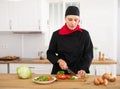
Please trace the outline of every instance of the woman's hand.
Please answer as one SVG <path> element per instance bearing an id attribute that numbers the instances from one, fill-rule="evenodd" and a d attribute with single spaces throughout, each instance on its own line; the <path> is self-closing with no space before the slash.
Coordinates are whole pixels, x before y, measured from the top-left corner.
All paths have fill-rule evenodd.
<path id="1" fill-rule="evenodd" d="M 77 74 L 78 78 L 84 78 L 86 73 L 84 70 L 79 70 Z"/>
<path id="2" fill-rule="evenodd" d="M 63 59 L 59 59 L 58 62 L 59 65 L 61 69 L 66 70 L 68 68 L 67 64 Z"/>

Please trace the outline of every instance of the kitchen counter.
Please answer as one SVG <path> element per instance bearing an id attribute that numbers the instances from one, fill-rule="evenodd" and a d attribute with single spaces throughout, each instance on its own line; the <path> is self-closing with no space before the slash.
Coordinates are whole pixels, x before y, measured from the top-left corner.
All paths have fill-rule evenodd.
<path id="1" fill-rule="evenodd" d="M 81 79 L 77 80 L 58 80 L 50 84 L 46 84 L 44 85 L 34 83 L 32 80 L 35 76 L 40 76 L 37 74 L 33 74 L 32 78 L 28 79 L 19 79 L 17 75 L 15 74 L 0 74 L 0 89 L 91 89 L 89 88 L 94 89 L 120 89 L 120 76 L 117 76 L 117 80 L 114 82 L 109 82 L 107 86 L 101 85 L 94 85 L 93 80 L 94 76 L 88 76 L 90 77 L 85 80 L 87 81 L 81 81 Z"/>
<path id="2" fill-rule="evenodd" d="M 109 59 L 107 59 L 103 61 L 95 60 L 92 61 L 92 64 L 117 64 L 117 62 L 113 60 Z"/>
<path id="3" fill-rule="evenodd" d="M 50 64 L 50 61 L 47 59 L 41 59 L 41 60 L 37 58 L 35 59 L 29 59 L 31 58 L 27 59 L 23 58 L 22 59 L 18 59 L 11 61 L 0 61 L 0 64 L 15 63 L 27 63 L 31 64 L 29 63 L 34 64 Z M 94 60 L 93 59 L 92 64 L 117 64 L 117 62 L 113 60 L 109 59 L 111 60 L 107 59 L 104 61 Z"/>
<path id="4" fill-rule="evenodd" d="M 50 61 L 47 59 L 41 59 L 41 60 L 37 58 L 36 59 L 26 58 L 21 58 L 23 59 L 19 59 L 8 61 L 0 61 L 0 64 L 13 63 L 23 63 L 36 64 L 50 64 Z"/>

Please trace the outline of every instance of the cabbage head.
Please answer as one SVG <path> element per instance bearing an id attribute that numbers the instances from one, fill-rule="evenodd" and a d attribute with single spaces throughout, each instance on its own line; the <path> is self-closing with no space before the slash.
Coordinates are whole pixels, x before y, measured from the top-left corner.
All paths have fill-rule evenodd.
<path id="1" fill-rule="evenodd" d="M 19 78 L 26 79 L 33 77 L 32 76 L 32 72 L 30 68 L 26 66 L 19 66 L 18 68 L 17 66 L 16 72 Z"/>

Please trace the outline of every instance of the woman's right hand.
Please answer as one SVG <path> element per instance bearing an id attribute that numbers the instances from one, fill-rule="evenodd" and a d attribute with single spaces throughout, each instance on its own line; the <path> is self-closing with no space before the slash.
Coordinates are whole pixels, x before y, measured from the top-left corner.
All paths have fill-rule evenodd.
<path id="1" fill-rule="evenodd" d="M 66 70 L 68 68 L 67 64 L 63 59 L 59 59 L 58 62 L 59 65 L 61 69 Z"/>

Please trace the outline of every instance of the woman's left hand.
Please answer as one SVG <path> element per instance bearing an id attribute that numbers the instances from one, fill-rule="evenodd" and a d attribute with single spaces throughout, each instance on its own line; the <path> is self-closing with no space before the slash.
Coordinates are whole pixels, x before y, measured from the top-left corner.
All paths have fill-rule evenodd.
<path id="1" fill-rule="evenodd" d="M 85 73 L 86 74 L 85 70 L 79 70 L 77 74 L 78 79 L 79 78 L 81 78 L 85 77 Z"/>

